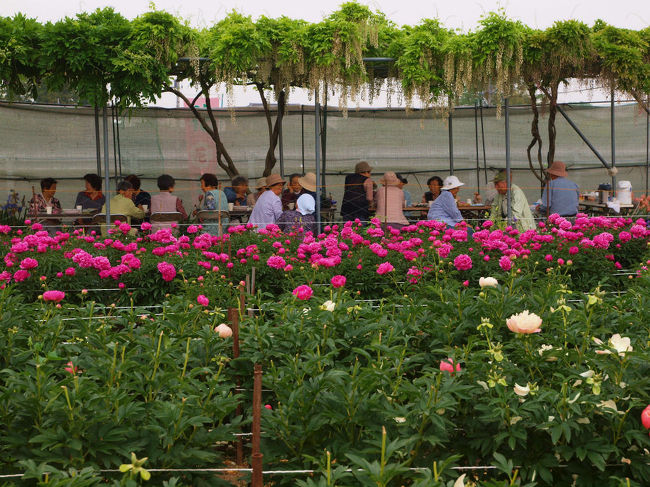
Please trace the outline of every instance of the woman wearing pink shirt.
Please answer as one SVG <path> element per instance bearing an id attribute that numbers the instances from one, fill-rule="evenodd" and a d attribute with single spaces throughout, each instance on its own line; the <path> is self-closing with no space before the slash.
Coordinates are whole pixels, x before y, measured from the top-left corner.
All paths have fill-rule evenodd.
<path id="1" fill-rule="evenodd" d="M 377 206 L 376 217 L 384 224 L 389 225 L 394 228 L 400 229 L 409 223 L 403 213 L 404 201 L 405 201 L 403 190 L 399 188 L 400 181 L 394 172 L 388 170 L 380 180 L 380 182 L 383 186 L 378 189 L 376 194 Z"/>

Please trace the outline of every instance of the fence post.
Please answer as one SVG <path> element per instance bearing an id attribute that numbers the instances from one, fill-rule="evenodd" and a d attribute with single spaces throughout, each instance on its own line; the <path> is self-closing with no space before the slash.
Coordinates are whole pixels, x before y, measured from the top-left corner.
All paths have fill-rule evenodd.
<path id="1" fill-rule="evenodd" d="M 254 373 L 253 406 L 252 439 L 252 458 L 251 462 L 252 468 L 252 487 L 263 487 L 263 476 L 262 471 L 263 459 L 263 455 L 260 451 L 260 435 L 261 413 L 262 403 L 261 405 L 262 379 L 262 368 L 260 364 L 255 364 Z"/>
<path id="2" fill-rule="evenodd" d="M 236 308 L 228 308 L 228 319 L 232 325 L 233 335 L 233 359 L 237 359 L 239 356 L 239 310 Z M 243 439 L 240 435 L 236 445 L 236 462 L 239 467 L 243 464 Z M 242 416 L 242 407 L 238 400 L 236 411 L 237 416 Z M 236 390 L 239 391 L 241 387 L 241 382 L 238 376 L 236 378 Z"/>

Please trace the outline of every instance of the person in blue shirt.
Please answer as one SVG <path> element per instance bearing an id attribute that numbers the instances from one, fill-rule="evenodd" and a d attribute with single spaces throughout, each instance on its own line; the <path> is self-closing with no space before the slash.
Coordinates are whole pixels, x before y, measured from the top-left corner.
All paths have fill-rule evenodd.
<path id="1" fill-rule="evenodd" d="M 206 210 L 228 212 L 228 201 L 225 193 L 219 189 L 219 182 L 216 174 L 206 173 L 200 177 L 201 190 L 204 192 L 202 200 L 202 210 Z M 227 228 L 230 219 L 224 215 L 224 217 L 220 219 L 221 229 L 219 225 L 219 220 L 212 220 L 203 223 L 203 228 L 205 232 L 214 235 L 218 235 Z"/>
<path id="2" fill-rule="evenodd" d="M 243 176 L 239 175 L 233 178 L 230 187 L 225 187 L 224 192 L 226 195 L 228 202 L 234 204 L 234 206 L 246 206 L 247 195 L 249 188 L 249 183 L 247 178 Z"/>
<path id="3" fill-rule="evenodd" d="M 544 189 L 542 195 L 542 202 L 536 209 L 537 213 L 543 215 L 558 214 L 564 217 L 571 217 L 576 215 L 578 211 L 579 195 L 579 189 L 576 183 L 566 178 L 568 174 L 564 163 L 559 161 L 554 161 L 551 166 L 546 170 L 547 174 L 550 179 Z"/>
<path id="4" fill-rule="evenodd" d="M 454 227 L 455 225 L 464 220 L 456 202 L 456 196 L 460 189 L 464 184 L 455 176 L 448 176 L 443 182 L 442 190 L 439 196 L 433 202 L 430 208 L 427 216 L 428 220 L 434 220 L 444 222 L 450 227 Z"/>

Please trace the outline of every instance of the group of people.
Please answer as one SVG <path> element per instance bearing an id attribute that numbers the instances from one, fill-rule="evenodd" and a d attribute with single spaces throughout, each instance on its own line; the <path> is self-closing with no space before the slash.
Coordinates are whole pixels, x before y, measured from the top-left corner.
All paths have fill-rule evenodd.
<path id="1" fill-rule="evenodd" d="M 260 230 L 271 224 L 277 224 L 282 231 L 315 231 L 316 177 L 314 173 L 292 174 L 288 183 L 277 173 L 257 180 L 254 192 L 249 191 L 249 180 L 242 176 L 233 177 L 231 185 L 221 190 L 216 174 L 205 173 L 200 178 L 202 194 L 193 214 L 201 216 L 201 211 L 225 212 L 218 222 L 206 221 L 204 227 L 208 233 L 219 233 L 230 221 L 228 211 L 229 205 L 254 207 L 248 221 Z M 411 194 L 403 187 L 409 182 L 403 176 L 391 171 L 386 172 L 379 181 L 382 186 L 378 189 L 371 178 L 372 168 L 366 161 L 356 164 L 354 172 L 346 177 L 341 213 L 343 221 L 356 220 L 369 221 L 372 213 L 383 223 L 399 229 L 409 223 L 403 209 L 412 205 Z M 147 218 L 148 208 L 151 213 L 178 213 L 183 221 L 189 218 L 181 199 L 174 194 L 176 180 L 166 173 L 157 178 L 158 194 L 153 195 L 141 189 L 141 182 L 137 175 L 130 175 L 117 185 L 117 193 L 110 200 L 110 213 L 124 215 L 131 224 L 137 225 Z M 568 174 L 564 163 L 555 160 L 547 171 L 548 178 L 540 203 L 535 209 L 539 216 L 555 213 L 565 217 L 576 216 L 578 209 L 579 193 L 578 186 L 567 178 Z M 427 181 L 428 191 L 423 194 L 422 203 L 429 203 L 427 218 L 444 222 L 452 228 L 464 220 L 457 201 L 457 194 L 464 184 L 454 174 L 443 179 L 435 175 Z M 77 209 L 106 213 L 106 199 L 102 191 L 102 179 L 96 174 L 87 174 L 83 177 L 86 189 L 77 194 L 75 201 Z M 41 193 L 35 193 L 29 204 L 29 213 L 33 216 L 46 212 L 57 214 L 61 212 L 61 202 L 56 198 L 57 180 L 45 177 L 40 183 Z M 521 232 L 535 227 L 534 217 L 522 188 L 510 182 L 510 212 L 515 225 Z M 502 170 L 492 179 L 497 193 L 492 203 L 490 220 L 497 221 L 506 219 L 508 210 L 507 196 L 508 188 L 506 171 Z M 170 222 L 152 222 L 152 231 L 171 226 Z M 89 219 L 79 219 L 78 224 L 90 224 Z"/>
<path id="2" fill-rule="evenodd" d="M 412 204 L 411 196 L 404 187 L 407 183 L 406 178 L 391 171 L 386 172 L 380 180 L 381 188 L 377 188 L 371 178 L 372 167 L 363 160 L 357 164 L 353 173 L 346 176 L 341 216 L 344 221 L 354 220 L 369 221 L 374 208 L 375 215 L 382 223 L 398 229 L 409 223 L 403 209 Z M 547 170 L 547 183 L 543 191 L 541 201 L 535 208 L 535 212 L 540 216 L 556 213 L 564 217 L 573 217 L 578 213 L 579 191 L 577 184 L 567 178 L 568 174 L 564 163 L 556 160 Z M 426 219 L 442 221 L 450 227 L 454 227 L 464 220 L 460 208 L 465 204 L 457 202 L 457 194 L 464 184 L 453 174 L 443 180 L 436 175 L 427 180 L 428 191 L 422 196 L 422 203 L 430 204 Z M 510 212 L 514 224 L 521 232 L 535 227 L 534 216 L 526 197 L 521 188 L 511 182 Z M 497 193 L 492 203 L 490 219 L 494 221 L 502 221 L 508 217 L 508 184 L 506 170 L 501 170 L 495 175 L 493 182 Z M 480 201 L 480 196 L 475 192 L 475 201 Z"/>

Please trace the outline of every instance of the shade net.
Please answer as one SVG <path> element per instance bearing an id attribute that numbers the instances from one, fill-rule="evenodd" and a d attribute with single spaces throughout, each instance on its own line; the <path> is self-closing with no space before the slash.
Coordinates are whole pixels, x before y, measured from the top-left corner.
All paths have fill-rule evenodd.
<path id="1" fill-rule="evenodd" d="M 330 108 L 327 112 L 323 190 L 336 200 L 341 201 L 344 176 L 362 159 L 373 165 L 373 179 L 386 170 L 401 172 L 410 180 L 407 187 L 415 202 L 420 201 L 429 177 L 435 174 L 443 178 L 450 173 L 449 140 L 449 119 L 438 112 L 396 109 L 352 109 L 346 114 Z M 84 188 L 83 174 L 98 171 L 95 130 L 95 113 L 92 108 L 0 103 L 0 199 L 13 190 L 29 199 L 33 188 L 38 192 L 40 178 L 53 177 L 58 180 L 57 195 L 65 209 L 72 207 L 76 194 Z M 112 190 L 118 177 L 134 173 L 143 180 L 142 188 L 152 193 L 157 192 L 156 179 L 163 172 L 177 178 L 176 194 L 183 199 L 186 209 L 193 208 L 200 192 L 198 179 L 203 172 L 215 172 L 226 186 L 229 179 L 217 165 L 214 143 L 188 109 L 133 109 L 116 117 L 107 109 L 109 168 Z M 454 172 L 465 184 L 458 197 L 465 200 L 475 192 L 485 194 L 493 191 L 491 181 L 496 170 L 506 166 L 505 116 L 497 118 L 495 108 L 476 109 L 469 107 L 454 110 L 451 121 Z M 268 146 L 267 120 L 259 107 L 234 110 L 222 109 L 214 112 L 219 132 L 240 173 L 253 180 L 261 175 Z M 615 107 L 615 158 L 619 172 L 616 179 L 631 181 L 636 196 L 647 192 L 648 117 L 636 104 L 622 104 Z M 282 137 L 282 165 L 278 161 L 275 172 L 286 174 L 315 171 L 314 106 L 292 106 L 285 113 Z M 584 191 L 594 191 L 600 183 L 611 183 L 611 178 L 597 158 L 558 112 L 557 121 L 556 160 L 563 160 L 569 168 L 569 176 Z M 531 203 L 540 197 L 540 184 L 528 168 L 526 149 L 531 140 L 532 113 L 529 107 L 512 107 L 509 112 L 511 161 L 514 182 L 524 189 Z M 608 103 L 563 105 L 567 113 L 607 162 L 612 161 L 611 128 L 611 111 Z M 542 137 L 546 144 L 548 112 L 542 111 L 539 124 Z M 100 148 L 103 157 L 102 119 L 100 110 Z M 275 155 L 280 159 L 279 146 Z"/>

